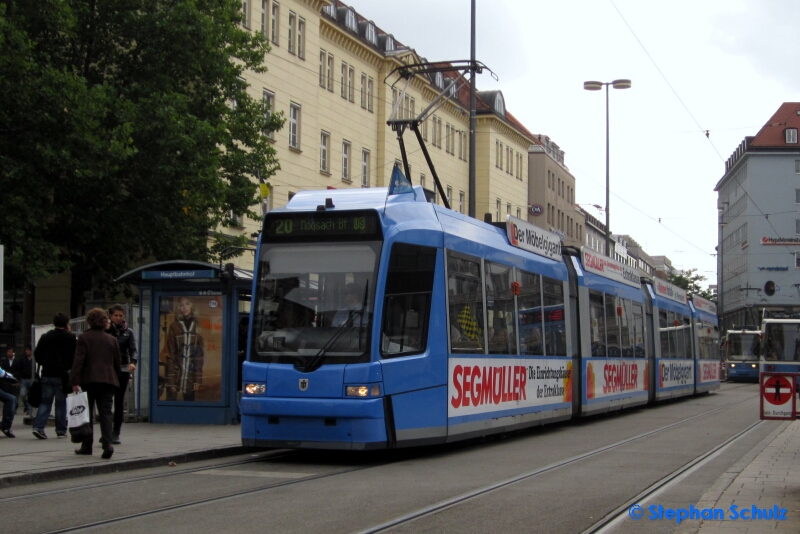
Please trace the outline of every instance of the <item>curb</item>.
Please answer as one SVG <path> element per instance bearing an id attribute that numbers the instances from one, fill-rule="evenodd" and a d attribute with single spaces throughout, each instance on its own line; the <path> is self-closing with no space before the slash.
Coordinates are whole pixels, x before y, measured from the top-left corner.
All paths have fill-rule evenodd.
<path id="1" fill-rule="evenodd" d="M 100 463 L 89 465 L 59 469 L 43 472 L 11 475 L 0 478 L 0 489 L 39 483 L 63 480 L 87 476 L 120 472 L 163 466 L 167 466 L 171 461 L 180 464 L 210 459 L 227 457 L 244 454 L 262 449 L 240 446 L 226 447 L 178 454 L 105 463 Z"/>

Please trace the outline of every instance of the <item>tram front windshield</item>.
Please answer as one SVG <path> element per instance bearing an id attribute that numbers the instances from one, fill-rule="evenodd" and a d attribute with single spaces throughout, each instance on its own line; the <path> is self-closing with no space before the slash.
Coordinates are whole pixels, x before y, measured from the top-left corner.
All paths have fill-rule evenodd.
<path id="1" fill-rule="evenodd" d="M 727 344 L 727 359 L 730 361 L 742 361 L 758 359 L 760 348 L 760 334 L 733 334 L 729 332 Z"/>
<path id="2" fill-rule="evenodd" d="M 790 361 L 800 361 L 800 323 L 769 323 L 765 324 L 763 354 L 765 360 Z"/>
<path id="3" fill-rule="evenodd" d="M 251 360 L 269 363 L 290 363 L 302 369 L 310 370 L 324 364 L 369 362 L 370 332 L 377 264 L 380 253 L 381 242 L 360 241 L 355 242 L 279 244 L 264 244 L 261 250 L 256 290 L 257 302 L 255 311 Z"/>

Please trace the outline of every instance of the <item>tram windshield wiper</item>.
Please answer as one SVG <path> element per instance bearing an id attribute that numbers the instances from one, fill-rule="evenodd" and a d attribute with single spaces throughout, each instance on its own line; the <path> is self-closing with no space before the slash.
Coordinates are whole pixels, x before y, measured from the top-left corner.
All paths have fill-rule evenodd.
<path id="1" fill-rule="evenodd" d="M 295 367 L 305 373 L 312 372 L 319 368 L 324 362 L 328 351 L 334 346 L 343 335 L 354 328 L 356 318 L 358 318 L 359 327 L 358 344 L 359 351 L 362 349 L 362 339 L 367 316 L 366 313 L 369 282 L 365 283 L 365 289 L 362 307 L 360 310 L 351 310 L 348 318 L 343 325 L 338 328 L 327 342 L 320 349 L 317 353 L 303 364 L 303 359 L 298 359 L 295 363 Z"/>

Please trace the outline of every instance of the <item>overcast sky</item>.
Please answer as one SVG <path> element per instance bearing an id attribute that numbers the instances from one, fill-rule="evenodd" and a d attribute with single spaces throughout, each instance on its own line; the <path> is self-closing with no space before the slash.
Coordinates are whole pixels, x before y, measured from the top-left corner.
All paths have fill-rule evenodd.
<path id="1" fill-rule="evenodd" d="M 584 80 L 632 79 L 631 90 L 610 90 L 610 208 L 612 232 L 632 235 L 650 255 L 667 255 L 677 269 L 695 269 L 716 284 L 715 248 L 718 234 L 715 185 L 724 173 L 724 163 L 746 135 L 755 135 L 784 101 L 800 101 L 800 46 L 796 28 L 800 22 L 800 2 L 793 0 L 704 0 L 660 2 L 637 0 L 477 0 L 476 58 L 497 74 L 499 82 L 484 74 L 478 77 L 478 89 L 502 89 L 507 107 L 532 133 L 546 134 L 566 152 L 565 162 L 576 179 L 576 201 L 601 220 L 606 216 L 590 205 L 605 205 L 605 120 L 604 93 L 583 91 Z M 348 0 L 350 6 L 429 60 L 470 59 L 470 0 Z"/>

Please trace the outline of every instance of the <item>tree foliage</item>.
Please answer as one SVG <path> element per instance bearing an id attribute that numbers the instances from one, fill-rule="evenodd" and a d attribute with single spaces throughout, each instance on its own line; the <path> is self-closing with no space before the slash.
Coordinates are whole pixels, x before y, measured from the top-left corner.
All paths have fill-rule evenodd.
<path id="1" fill-rule="evenodd" d="M 6 246 L 7 272 L 20 284 L 72 268 L 74 283 L 110 281 L 141 261 L 179 259 L 213 260 L 229 245 L 242 246 L 246 237 L 209 240 L 209 231 L 229 224 L 229 213 L 257 216 L 250 208 L 258 202 L 253 175 L 269 178 L 279 168 L 274 150 L 264 134 L 281 128 L 284 118 L 267 110 L 261 100 L 249 97 L 243 71 L 264 72 L 264 55 L 270 50 L 264 37 L 240 27 L 242 2 L 233 0 L 0 0 L 0 211 L 3 215 L 0 240 Z M 73 296 L 88 288 L 73 287 Z"/>
<path id="2" fill-rule="evenodd" d="M 678 274 L 669 273 L 667 279 L 669 283 L 684 289 L 689 293 L 714 301 L 714 295 L 706 288 L 704 290 L 700 283 L 707 280 L 706 277 L 697 273 L 697 269 L 681 270 Z"/>

